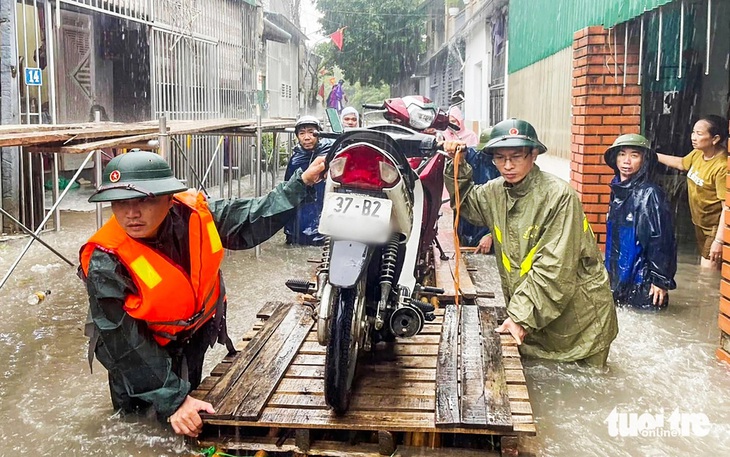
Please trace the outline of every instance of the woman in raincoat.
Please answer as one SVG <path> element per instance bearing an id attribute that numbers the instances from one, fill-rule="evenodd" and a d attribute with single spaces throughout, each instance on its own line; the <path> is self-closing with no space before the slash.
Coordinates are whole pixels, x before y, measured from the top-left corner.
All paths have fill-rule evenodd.
<path id="1" fill-rule="evenodd" d="M 665 308 L 668 304 L 668 290 L 677 288 L 674 279 L 676 268 L 676 246 L 671 215 L 664 192 L 648 179 L 657 161 L 656 154 L 645 137 L 637 134 L 620 135 L 604 155 L 605 162 L 614 170 L 616 176 L 611 183 L 611 197 L 608 217 L 605 265 L 608 271 L 614 298 L 617 305 L 627 305 L 644 309 L 654 309 Z"/>
<path id="2" fill-rule="evenodd" d="M 478 145 L 478 137 L 474 132 L 467 128 L 464 121 L 464 117 L 459 107 L 454 106 L 449 109 L 449 123 L 457 127 L 457 129 L 450 127 L 443 132 L 443 136 L 445 140 L 460 140 L 465 142 L 467 147 L 472 148 Z"/>
<path id="3" fill-rule="evenodd" d="M 449 161 L 444 171 L 445 182 L 455 208 L 455 185 L 459 186 L 461 215 L 476 224 L 490 226 L 494 232 L 494 245 L 508 316 L 497 331 L 512 333 L 523 355 L 560 361 L 582 361 L 591 366 L 605 365 L 611 343 L 618 333 L 617 317 L 602 256 L 576 193 L 565 181 L 541 170 L 534 164 L 538 154 L 546 151 L 532 126 L 524 120 L 508 119 L 494 126 L 487 150 L 491 151 L 501 177 L 480 185 L 473 184 L 471 167 L 466 163 L 459 167 L 458 183 L 454 182 L 454 161 Z M 450 156 L 456 157 L 454 143 L 447 142 L 445 149 Z"/>

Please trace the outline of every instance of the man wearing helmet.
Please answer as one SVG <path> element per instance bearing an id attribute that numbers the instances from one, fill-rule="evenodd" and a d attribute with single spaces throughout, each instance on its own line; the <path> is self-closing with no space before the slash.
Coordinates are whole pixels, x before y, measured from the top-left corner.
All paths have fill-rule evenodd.
<path id="1" fill-rule="evenodd" d="M 671 214 L 664 192 L 649 179 L 658 159 L 647 138 L 637 134 L 626 134 L 618 137 L 604 155 L 605 162 L 615 171 L 615 177 L 611 183 L 611 196 L 608 216 L 605 265 L 609 273 L 611 287 L 616 304 L 654 310 L 668 306 L 668 290 L 676 288 L 674 277 L 676 270 L 676 246 Z"/>
<path id="2" fill-rule="evenodd" d="M 471 167 L 465 162 L 459 169 L 458 182 L 461 200 L 460 214 L 475 224 L 491 226 L 494 236 L 494 248 L 505 298 L 508 317 L 497 330 L 511 333 L 515 338 L 522 354 L 533 357 L 564 361 L 583 361 L 592 366 L 604 366 L 610 345 L 618 333 L 617 319 L 606 270 L 592 232 L 575 191 L 564 181 L 539 169 L 535 162 L 538 155 L 546 151 L 546 147 L 540 142 L 534 129 L 528 122 L 512 118 L 494 125 L 486 150 L 491 153 L 501 177 L 480 185 L 473 184 Z M 445 168 L 445 181 L 454 205 L 454 166 L 451 160 Z M 463 143 L 446 144 L 447 152 L 461 162 L 464 158 L 460 152 Z"/>
<path id="3" fill-rule="evenodd" d="M 225 289 L 219 269 L 224 249 L 247 249 L 264 241 L 277 232 L 294 213 L 296 205 L 304 199 L 308 187 L 319 182 L 324 169 L 323 159 L 315 160 L 304 172 L 298 171 L 289 179 L 261 198 L 206 201 L 202 194 L 190 190 L 174 177 L 169 165 L 158 155 L 150 152 L 137 151 L 114 157 L 105 168 L 101 187 L 90 197 L 89 202 L 110 202 L 113 216 L 80 250 L 80 275 L 86 284 L 90 304 L 88 328 L 90 363 L 95 355 L 107 370 L 113 406 L 127 412 L 153 408 L 160 419 L 170 422 L 175 432 L 193 437 L 198 435 L 202 427 L 199 411 L 214 412 L 211 404 L 195 399 L 188 395 L 201 382 L 204 353 L 217 342 L 227 345 L 230 352 L 234 350 L 227 333 L 225 318 L 226 306 Z"/>
<path id="4" fill-rule="evenodd" d="M 325 237 L 318 232 L 319 221 L 323 205 L 325 181 L 323 181 L 315 186 L 315 190 L 296 210 L 296 217 L 291 219 L 284 227 L 287 244 L 306 245 L 321 245 L 324 241 Z M 327 154 L 332 143 L 330 139 L 320 139 L 318 134 L 322 129 L 319 121 L 316 117 L 307 115 L 300 117 L 295 126 L 295 131 L 299 144 L 294 148 L 285 173 L 285 179 L 289 179 L 297 170 L 303 170 L 318 157 L 322 157 Z"/>

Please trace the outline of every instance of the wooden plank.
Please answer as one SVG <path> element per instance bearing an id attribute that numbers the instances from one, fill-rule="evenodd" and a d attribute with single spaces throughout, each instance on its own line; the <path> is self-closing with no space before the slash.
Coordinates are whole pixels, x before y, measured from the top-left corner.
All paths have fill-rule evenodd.
<path id="1" fill-rule="evenodd" d="M 503 358 L 503 366 L 508 370 L 522 370 L 523 368 L 522 364 L 521 363 L 521 359 L 517 358 Z"/>
<path id="2" fill-rule="evenodd" d="M 509 394 L 509 398 L 515 400 L 522 400 L 529 401 L 529 394 L 526 385 L 512 384 L 508 384 L 507 386 Z"/>
<path id="3" fill-rule="evenodd" d="M 456 353 L 458 355 L 458 336 L 461 306 L 447 305 L 445 309 L 443 328 L 438 353 L 438 361 L 436 369 L 436 398 L 435 425 L 438 427 L 455 425 L 460 423 L 460 410 L 458 390 L 458 369 Z"/>
<path id="4" fill-rule="evenodd" d="M 535 423 L 515 423 L 514 426 L 514 432 L 518 432 L 522 434 L 534 436 L 537 431 Z"/>
<path id="5" fill-rule="evenodd" d="M 379 443 L 365 443 L 359 442 L 355 444 L 337 441 L 317 440 L 312 442 L 306 455 L 313 456 L 342 457 L 380 457 L 384 456 L 399 457 L 453 457 L 455 450 L 451 448 L 426 448 L 400 445 L 391 453 L 382 453 L 383 449 Z M 257 451 L 261 450 L 277 455 L 281 453 L 296 455 L 305 455 L 304 450 L 298 447 L 295 438 L 291 438 L 283 440 L 275 437 L 246 437 L 245 441 L 234 441 L 225 435 L 222 440 L 207 440 L 198 442 L 198 447 L 203 448 L 214 446 L 222 452 L 252 454 Z M 458 448 L 458 457 L 499 457 L 498 453 L 481 449 L 475 450 Z"/>
<path id="6" fill-rule="evenodd" d="M 288 367 L 314 322 L 311 316 L 311 310 L 305 306 L 296 305 L 291 307 L 288 314 L 273 333 L 264 346 L 236 382 L 235 389 L 231 389 L 216 409 L 221 416 L 231 412 L 233 417 L 244 420 L 254 419 L 258 418 L 266 402 L 276 387 L 278 381 Z"/>
<path id="7" fill-rule="evenodd" d="M 0 147 L 9 146 L 24 146 L 24 147 L 48 143 L 63 143 L 80 140 L 115 137 L 128 137 L 139 134 L 147 134 L 155 132 L 159 133 L 159 127 L 149 125 L 127 124 L 118 124 L 108 125 L 90 124 L 89 128 L 75 128 L 71 129 L 57 128 L 62 126 L 56 126 L 56 129 L 30 132 L 16 133 L 0 137 Z"/>
<path id="8" fill-rule="evenodd" d="M 396 344 L 403 345 L 415 345 L 417 346 L 427 344 L 433 344 L 437 345 L 441 339 L 441 334 L 425 333 L 420 333 L 409 338 L 398 338 Z M 310 332 L 305 341 L 317 341 L 317 330 Z"/>
<path id="9" fill-rule="evenodd" d="M 256 315 L 256 318 L 260 319 L 265 320 L 271 317 L 276 310 L 278 306 L 278 302 L 270 302 L 265 303 L 259 310 Z M 313 332 L 315 336 L 316 336 L 316 332 Z"/>
<path id="10" fill-rule="evenodd" d="M 403 355 L 434 356 L 438 354 L 438 345 L 434 344 L 424 344 L 420 345 L 406 344 L 401 344 L 400 340 L 391 346 L 393 348 L 388 349 L 388 353 L 396 356 Z M 326 354 L 326 348 L 318 343 L 310 341 L 305 341 L 302 346 L 299 352 L 301 354 Z M 375 350 L 376 354 L 381 351 Z"/>
<path id="11" fill-rule="evenodd" d="M 434 412 L 435 400 L 433 396 L 398 395 L 371 394 L 367 395 L 353 395 L 348 411 L 412 411 Z M 275 393 L 267 403 L 267 407 L 325 409 L 329 408 L 325 401 L 323 394 L 311 394 L 305 395 L 297 394 Z"/>
<path id="12" fill-rule="evenodd" d="M 99 125 L 96 123 L 92 123 L 88 122 L 86 123 L 64 124 L 63 125 L 55 124 L 16 124 L 0 125 L 0 134 L 5 135 L 23 134 L 25 133 L 51 131 L 61 128 L 72 129 L 78 129 L 91 128 Z"/>
<path id="13" fill-rule="evenodd" d="M 508 384 L 526 384 L 526 379 L 523 370 L 509 369 L 510 370 L 505 369 L 505 379 Z"/>
<path id="14" fill-rule="evenodd" d="M 482 354 L 484 378 L 484 401 L 486 409 L 486 422 L 488 427 L 508 430 L 512 430 L 512 415 L 507 387 L 506 375 L 502 361 L 502 347 L 499 334 L 494 331 L 498 326 L 498 319 L 493 308 L 478 307 L 480 321 L 482 333 Z M 510 348 L 516 351 L 516 346 Z"/>
<path id="15" fill-rule="evenodd" d="M 348 411 L 345 415 L 337 416 L 331 410 L 312 409 L 280 408 L 266 407 L 256 424 L 268 426 L 277 426 L 282 423 L 289 424 L 300 424 L 310 428 L 325 428 L 358 430 L 419 431 L 428 431 L 433 429 L 433 412 L 402 412 L 392 413 L 388 411 Z"/>
<path id="16" fill-rule="evenodd" d="M 447 261 L 441 260 L 439 256 L 440 254 L 438 250 L 434 247 L 434 272 L 436 287 L 443 289 L 443 293 L 438 295 L 438 299 L 453 302 L 455 295 L 455 287 L 448 259 Z"/>
<path id="17" fill-rule="evenodd" d="M 459 261 L 459 289 L 461 296 L 465 299 L 473 299 L 477 297 L 477 290 L 469 274 L 466 263 L 464 261 L 463 257 L 460 256 Z M 450 258 L 449 264 L 452 275 L 452 282 L 456 275 L 456 258 Z"/>
<path id="18" fill-rule="evenodd" d="M 487 415 L 485 401 L 485 386 L 484 381 L 485 377 L 482 350 L 483 343 L 480 337 L 480 320 L 478 307 L 473 305 L 464 305 L 459 307 L 461 311 L 460 338 L 461 375 L 460 422 L 463 427 L 487 427 Z"/>
<path id="19" fill-rule="evenodd" d="M 436 368 L 404 368 L 387 365 L 365 365 L 364 368 L 367 372 L 387 379 L 397 377 L 400 379 L 408 381 L 436 381 Z"/>
<path id="20" fill-rule="evenodd" d="M 285 374 L 285 377 L 290 378 L 324 378 L 324 366 L 298 365 L 291 364 Z"/>
<path id="21" fill-rule="evenodd" d="M 230 390 L 235 381 L 239 379 L 282 321 L 288 315 L 292 305 L 290 304 L 279 303 L 277 310 L 272 317 L 266 323 L 265 327 L 254 336 L 246 349 L 238 354 L 231 366 L 225 373 L 222 373 L 214 388 L 210 391 L 206 397 L 206 401 L 214 405 L 214 407 L 222 402 Z"/>
<path id="22" fill-rule="evenodd" d="M 501 280 L 497 266 L 495 256 L 491 254 L 489 255 L 472 253 L 464 255 L 464 260 L 468 268 L 473 268 L 476 270 L 471 272 L 471 278 L 481 297 L 489 293 L 493 294 L 493 298 L 483 298 L 477 300 L 483 304 L 490 304 L 496 306 L 505 306 L 506 304 L 502 287 Z"/>
<path id="23" fill-rule="evenodd" d="M 179 135 L 205 133 L 209 133 L 223 128 L 236 127 L 240 126 L 245 123 L 247 126 L 251 121 L 231 119 L 216 119 L 205 121 L 191 121 L 173 122 L 168 124 L 168 135 Z M 159 138 L 159 130 L 155 132 L 100 140 L 86 143 L 81 143 L 58 148 L 56 152 L 75 154 L 87 153 L 93 150 L 118 147 L 127 144 L 151 140 Z"/>
<path id="24" fill-rule="evenodd" d="M 435 390 L 435 386 L 434 382 L 426 381 L 405 381 L 397 378 L 393 379 L 380 379 L 376 377 L 361 376 L 354 381 L 353 388 L 353 396 L 364 394 L 381 394 L 386 393 L 389 395 L 434 395 Z M 283 378 L 276 389 L 275 393 L 280 394 L 285 393 L 311 395 L 312 394 L 324 394 L 324 378 Z"/>
<path id="25" fill-rule="evenodd" d="M 514 416 L 515 415 L 521 414 L 528 415 L 532 415 L 532 410 L 531 405 L 529 401 L 517 400 L 511 400 L 510 403 L 510 408 Z"/>

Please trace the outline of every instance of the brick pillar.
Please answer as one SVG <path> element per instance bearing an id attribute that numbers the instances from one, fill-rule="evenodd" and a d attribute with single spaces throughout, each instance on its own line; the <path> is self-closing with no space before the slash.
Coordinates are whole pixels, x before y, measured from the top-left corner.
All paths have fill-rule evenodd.
<path id="1" fill-rule="evenodd" d="M 624 31 L 621 26 L 610 31 L 600 26 L 591 26 L 575 32 L 573 46 L 571 179 L 571 184 L 580 196 L 587 217 L 600 245 L 604 246 L 606 239 L 606 217 L 610 195 L 609 184 L 614 175 L 613 170 L 604 163 L 603 154 L 619 135 L 629 133 L 640 133 L 641 87 L 637 85 L 639 48 L 638 42 L 630 42 L 626 60 L 626 75 L 624 79 Z"/>
<path id="2" fill-rule="evenodd" d="M 730 262 L 730 231 L 730 212 L 726 212 L 725 217 L 725 225 L 722 237 L 724 242 L 723 251 L 722 277 L 720 285 L 720 301 L 719 308 L 718 325 L 720 329 L 720 346 L 716 352 L 717 358 L 730 364 Z M 730 189 L 730 158 L 728 161 L 728 172 L 727 185 Z M 730 206 L 730 194 L 727 194 L 725 204 Z"/>

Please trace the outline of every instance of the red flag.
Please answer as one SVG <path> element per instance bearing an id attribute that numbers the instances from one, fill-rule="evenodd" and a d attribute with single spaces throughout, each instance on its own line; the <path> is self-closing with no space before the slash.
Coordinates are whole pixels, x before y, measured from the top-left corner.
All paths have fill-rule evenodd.
<path id="1" fill-rule="evenodd" d="M 318 96 L 324 99 L 325 95 L 325 91 L 324 84 L 321 84 L 318 91 Z"/>
<path id="2" fill-rule="evenodd" d="M 343 27 L 331 34 L 329 36 L 333 42 L 338 48 L 341 52 L 343 46 L 344 30 L 347 27 Z"/>

